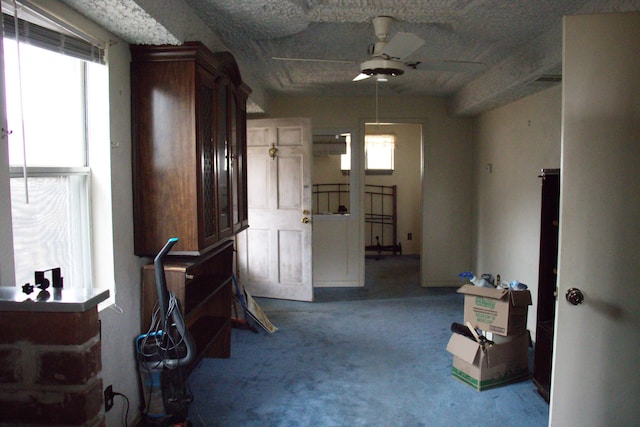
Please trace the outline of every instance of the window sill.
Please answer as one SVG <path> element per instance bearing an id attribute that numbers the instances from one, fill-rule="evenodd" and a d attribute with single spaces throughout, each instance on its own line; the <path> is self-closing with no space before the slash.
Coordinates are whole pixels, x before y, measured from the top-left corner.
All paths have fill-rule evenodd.
<path id="1" fill-rule="evenodd" d="M 381 169 L 366 169 L 365 171 L 365 175 L 391 175 L 393 174 L 393 170 Z M 349 176 L 350 174 L 350 170 L 343 170 L 341 171 L 344 176 Z"/>
<path id="2" fill-rule="evenodd" d="M 83 312 L 101 303 L 109 298 L 109 290 L 60 289 L 49 288 L 45 291 L 36 291 L 28 295 L 24 293 L 20 287 L 6 286 L 0 287 L 0 311 L 55 312 Z"/>

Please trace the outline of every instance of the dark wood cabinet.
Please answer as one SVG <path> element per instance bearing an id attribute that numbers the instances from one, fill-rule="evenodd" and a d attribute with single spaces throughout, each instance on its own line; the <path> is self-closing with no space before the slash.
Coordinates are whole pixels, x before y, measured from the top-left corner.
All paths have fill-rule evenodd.
<path id="1" fill-rule="evenodd" d="M 232 236 L 248 227 L 246 180 L 246 104 L 250 89 L 243 83 L 235 60 L 229 52 L 212 53 L 199 42 L 191 42 L 178 46 L 131 46 L 134 225 L 135 254 L 139 256 L 154 257 L 170 237 L 180 239 L 164 261 L 168 290 L 175 294 L 182 310 L 186 325 L 196 344 L 198 360 L 203 357 L 230 357 L 230 322 L 232 299 L 233 250 Z M 157 297 L 153 265 L 143 266 L 142 289 L 142 333 L 147 331 L 153 315 Z"/>
<path id="2" fill-rule="evenodd" d="M 225 358 L 230 356 L 230 339 L 231 323 L 233 244 L 229 239 L 224 244 L 218 245 L 215 249 L 200 257 L 172 257 L 164 263 L 167 289 L 175 295 L 182 311 L 186 326 L 196 345 L 196 358 L 191 367 L 195 366 L 202 357 L 220 357 Z M 147 332 L 150 326 L 157 299 L 157 294 L 153 263 L 143 266 L 142 289 L 142 316 L 141 333 Z"/>
<path id="3" fill-rule="evenodd" d="M 560 171 L 556 169 L 544 169 L 541 175 L 542 183 L 541 212 L 541 228 L 538 291 L 537 320 L 536 329 L 536 340 L 534 354 L 533 380 L 539 392 L 548 403 L 550 397 L 555 315 L 558 250 L 559 224 L 560 180 Z"/>
<path id="4" fill-rule="evenodd" d="M 171 236 L 179 239 L 171 254 L 199 256 L 205 253 L 248 226 L 246 203 L 246 103 L 250 90 L 242 81 L 237 65 L 229 52 L 212 53 L 199 42 L 191 42 L 178 46 L 131 46 L 134 218 L 135 253 L 140 256 L 154 256 Z"/>

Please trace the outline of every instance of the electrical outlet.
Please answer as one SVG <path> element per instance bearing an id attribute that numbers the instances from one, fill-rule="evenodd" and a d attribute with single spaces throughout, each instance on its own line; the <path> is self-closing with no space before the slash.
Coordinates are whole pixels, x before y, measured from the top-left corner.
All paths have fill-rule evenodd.
<path id="1" fill-rule="evenodd" d="M 408 233 L 407 238 L 407 240 L 412 240 L 412 233 Z"/>
<path id="2" fill-rule="evenodd" d="M 114 394 L 112 385 L 109 385 L 104 391 L 104 396 L 105 412 L 107 412 L 113 407 L 114 401 Z"/>

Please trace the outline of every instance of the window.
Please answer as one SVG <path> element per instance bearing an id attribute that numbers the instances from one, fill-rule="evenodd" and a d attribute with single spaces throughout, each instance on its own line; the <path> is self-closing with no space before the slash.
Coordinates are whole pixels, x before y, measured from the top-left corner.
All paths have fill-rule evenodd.
<path id="1" fill-rule="evenodd" d="M 315 130 L 313 135 L 314 147 L 314 154 L 312 172 L 313 192 L 313 215 L 350 215 L 353 206 L 350 189 L 352 178 L 342 171 L 345 160 L 349 166 L 351 162 L 351 133 L 338 130 L 330 131 Z"/>
<path id="2" fill-rule="evenodd" d="M 371 171 L 385 171 L 389 173 L 393 172 L 394 166 L 395 135 L 365 135 L 365 169 Z"/>
<path id="3" fill-rule="evenodd" d="M 392 174 L 394 167 L 395 135 L 387 134 L 382 134 L 378 135 L 365 135 L 365 174 Z M 347 147 L 347 154 L 343 155 L 341 160 L 341 168 L 344 172 L 350 170 L 350 145 L 348 142 Z"/>
<path id="4" fill-rule="evenodd" d="M 3 40 L 5 91 L 8 130 L 12 133 L 8 137 L 13 245 L 16 285 L 34 282 L 34 272 L 60 267 L 66 288 L 109 287 L 113 298 L 113 272 L 107 284 L 95 274 L 95 232 L 102 224 L 94 224 L 95 205 L 104 206 L 103 200 L 92 204 L 92 198 L 106 196 L 110 199 L 110 188 L 95 190 L 102 177 L 93 173 L 109 163 L 108 156 L 104 156 L 104 144 L 109 144 L 108 129 L 108 75 L 104 60 L 104 50 L 92 43 L 75 37 L 54 21 L 49 22 L 38 13 L 37 25 L 29 20 L 36 14 L 18 9 L 18 34 L 16 38 L 14 16 L 3 14 L 4 31 Z"/>

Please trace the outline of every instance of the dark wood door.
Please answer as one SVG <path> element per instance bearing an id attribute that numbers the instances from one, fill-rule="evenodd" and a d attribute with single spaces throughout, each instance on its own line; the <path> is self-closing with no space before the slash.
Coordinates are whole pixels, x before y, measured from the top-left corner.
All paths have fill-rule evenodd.
<path id="1" fill-rule="evenodd" d="M 537 387 L 539 392 L 548 403 L 550 395 L 555 311 L 558 250 L 559 213 L 560 189 L 560 169 L 544 169 L 540 177 L 542 181 L 541 214 L 541 225 L 538 294 L 538 299 L 536 333 L 536 342 L 534 356 L 534 369 L 533 380 Z"/>
<path id="2" fill-rule="evenodd" d="M 197 132 L 197 158 L 201 159 L 202 164 L 198 171 L 201 173 L 200 180 L 198 219 L 198 228 L 202 232 L 198 235 L 200 248 L 210 246 L 218 240 L 218 219 L 216 203 L 217 186 L 216 181 L 216 148 L 214 141 L 215 123 L 214 118 L 215 88 L 215 77 L 202 67 L 198 67 L 197 94 L 196 102 L 198 113 Z"/>
<path id="3" fill-rule="evenodd" d="M 246 103 L 236 91 L 235 97 L 236 101 L 236 114 L 237 118 L 236 125 L 236 147 L 235 151 L 236 157 L 233 170 L 235 175 L 234 184 L 235 182 L 238 194 L 238 222 L 234 228 L 234 232 L 238 232 L 248 227 L 248 210 L 247 187 L 247 120 Z"/>
<path id="4" fill-rule="evenodd" d="M 199 173 L 199 158 L 195 156 L 194 125 L 195 121 L 193 99 L 195 79 L 193 64 L 182 61 L 166 61 L 159 63 L 147 61 L 133 61 L 132 66 L 132 101 L 134 214 L 135 254 L 153 256 L 160 250 L 169 237 L 180 237 L 175 251 L 191 251 L 198 248 L 197 213 L 199 200 L 197 192 L 197 184 Z"/>
<path id="5" fill-rule="evenodd" d="M 216 89 L 216 135 L 217 183 L 217 196 L 219 237 L 225 237 L 231 235 L 232 229 L 230 167 L 231 155 L 231 151 L 229 131 L 229 116 L 230 110 L 229 106 L 230 82 L 225 78 L 221 78 L 217 80 Z"/>

